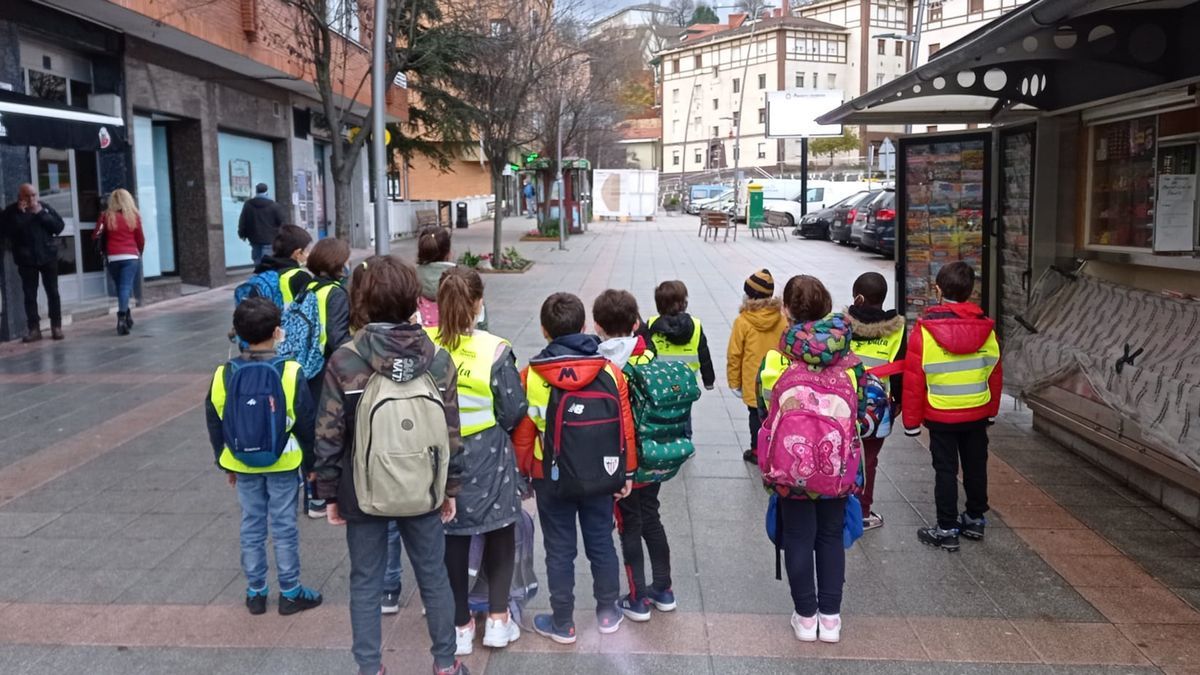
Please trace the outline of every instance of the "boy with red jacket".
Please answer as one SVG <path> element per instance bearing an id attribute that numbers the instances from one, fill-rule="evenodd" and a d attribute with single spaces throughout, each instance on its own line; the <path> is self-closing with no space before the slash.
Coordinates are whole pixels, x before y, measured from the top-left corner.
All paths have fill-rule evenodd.
<path id="1" fill-rule="evenodd" d="M 922 423 L 929 430 L 932 462 L 935 473 L 936 526 L 918 529 L 920 542 L 952 552 L 959 550 L 959 535 L 982 541 L 986 524 L 988 436 L 987 431 L 999 409 L 1002 385 L 1000 353 L 993 320 L 986 317 L 980 307 L 969 301 L 975 286 L 975 271 L 965 262 L 953 262 L 940 269 L 935 282 L 943 303 L 927 309 L 911 330 L 905 362 L 902 418 L 906 435 L 918 436 Z M 966 512 L 960 515 L 957 510 L 958 499 L 957 478 L 960 457 L 966 498 Z"/>
<path id="2" fill-rule="evenodd" d="M 607 635 L 616 632 L 624 616 L 618 606 L 620 590 L 620 568 L 612 538 L 614 501 L 629 496 L 637 464 L 636 437 L 626 382 L 620 371 L 599 352 L 600 338 L 582 334 L 587 316 L 582 301 L 570 293 L 554 293 L 543 303 L 540 315 L 543 334 L 550 344 L 521 372 L 529 403 L 527 416 L 512 434 L 521 475 L 531 478 L 543 535 L 552 614 L 534 616 L 534 631 L 560 644 L 572 644 L 577 640 L 573 619 L 577 521 L 592 570 L 598 631 Z"/>

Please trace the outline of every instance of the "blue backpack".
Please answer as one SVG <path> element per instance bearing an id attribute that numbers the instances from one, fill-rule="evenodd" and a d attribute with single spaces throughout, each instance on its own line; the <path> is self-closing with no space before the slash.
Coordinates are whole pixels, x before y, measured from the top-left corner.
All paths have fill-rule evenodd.
<path id="1" fill-rule="evenodd" d="M 268 467 L 277 462 L 287 446 L 288 436 L 287 406 L 282 378 L 285 358 L 277 357 L 267 361 L 252 361 L 236 359 L 227 362 L 225 370 L 226 398 L 221 419 L 224 442 L 234 458 L 249 467 L 260 468 Z"/>
<path id="2" fill-rule="evenodd" d="M 235 288 L 235 307 L 247 298 L 257 296 L 271 299 L 281 310 L 284 306 L 279 274 L 273 270 L 267 270 L 260 273 L 254 274 Z"/>
<path id="3" fill-rule="evenodd" d="M 306 289 L 282 312 L 281 325 L 285 333 L 284 341 L 277 346 L 278 354 L 298 362 L 306 379 L 311 379 L 321 373 L 325 363 L 324 352 L 321 337 L 325 329 L 320 317 L 319 300 L 316 294 Z"/>

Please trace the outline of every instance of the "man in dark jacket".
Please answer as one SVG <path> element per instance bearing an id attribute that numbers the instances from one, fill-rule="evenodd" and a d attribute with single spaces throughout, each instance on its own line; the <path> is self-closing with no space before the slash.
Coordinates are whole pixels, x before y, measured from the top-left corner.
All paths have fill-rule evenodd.
<path id="1" fill-rule="evenodd" d="M 256 185 L 256 196 L 245 203 L 239 219 L 238 230 L 238 237 L 250 243 L 252 250 L 252 258 L 255 265 L 259 265 L 262 257 L 271 253 L 272 244 L 281 226 L 288 222 L 286 211 L 281 205 L 266 196 L 269 188 L 264 182 Z"/>
<path id="2" fill-rule="evenodd" d="M 22 342 L 29 343 L 42 339 L 37 299 L 39 274 L 46 294 L 53 339 L 63 340 L 60 294 L 58 288 L 58 246 L 57 237 L 64 229 L 65 225 L 61 217 L 49 206 L 40 202 L 37 187 L 27 183 L 19 186 L 17 201 L 6 208 L 0 216 L 0 232 L 10 243 L 12 254 L 20 276 L 28 331 Z"/>

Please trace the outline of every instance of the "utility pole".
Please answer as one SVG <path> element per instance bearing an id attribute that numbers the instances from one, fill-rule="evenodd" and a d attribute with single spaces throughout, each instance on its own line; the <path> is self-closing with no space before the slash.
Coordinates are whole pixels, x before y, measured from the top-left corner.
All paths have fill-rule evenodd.
<path id="1" fill-rule="evenodd" d="M 385 70 L 387 30 L 387 0 L 375 0 L 372 81 L 372 134 L 371 141 L 373 149 L 375 188 L 374 219 L 375 231 L 375 251 L 377 255 L 387 255 L 390 250 L 390 230 L 388 220 L 387 177 L 387 164 L 385 135 L 386 93 L 386 74 Z"/>
<path id="2" fill-rule="evenodd" d="M 752 22 L 749 34 L 745 61 L 742 70 L 735 124 L 736 132 L 733 151 L 734 155 L 734 205 L 732 218 L 735 220 L 740 210 L 740 184 L 741 180 L 740 163 L 740 151 L 741 129 L 744 120 L 743 111 L 745 92 L 748 86 L 747 75 L 750 62 L 754 55 L 754 37 L 765 2 L 755 2 L 754 9 L 749 18 Z M 777 54 L 776 59 L 781 58 Z"/>
<path id="3" fill-rule="evenodd" d="M 558 114 L 557 131 L 556 171 L 555 190 L 557 194 L 559 211 L 559 250 L 566 251 L 567 227 L 563 172 L 563 158 L 562 129 L 565 104 L 565 92 L 560 84 L 560 102 Z"/>

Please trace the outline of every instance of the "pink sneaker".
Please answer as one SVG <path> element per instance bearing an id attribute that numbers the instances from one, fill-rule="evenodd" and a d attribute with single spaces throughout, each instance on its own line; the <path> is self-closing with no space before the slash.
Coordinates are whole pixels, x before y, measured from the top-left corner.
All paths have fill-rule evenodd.
<path id="1" fill-rule="evenodd" d="M 794 611 L 791 618 L 791 625 L 798 640 L 805 642 L 815 642 L 818 638 L 818 620 L 816 616 L 810 617 L 803 617 Z"/>
<path id="2" fill-rule="evenodd" d="M 829 615 L 819 614 L 819 637 L 820 641 L 828 643 L 838 643 L 840 640 L 840 632 L 842 625 L 840 614 L 836 615 Z"/>

